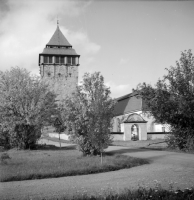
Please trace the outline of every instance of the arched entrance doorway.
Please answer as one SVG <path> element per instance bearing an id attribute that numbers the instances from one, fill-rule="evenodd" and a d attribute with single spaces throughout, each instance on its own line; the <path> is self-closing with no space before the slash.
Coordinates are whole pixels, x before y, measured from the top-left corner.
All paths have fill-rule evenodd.
<path id="1" fill-rule="evenodd" d="M 131 113 L 123 123 L 124 127 L 124 140 L 147 140 L 147 124 L 146 126 L 147 121 L 144 120 L 139 114 L 135 113 L 132 114 Z"/>
<path id="2" fill-rule="evenodd" d="M 139 126 L 137 124 L 133 124 L 131 127 L 131 140 L 135 140 L 133 141 L 138 140 L 139 140 Z"/>

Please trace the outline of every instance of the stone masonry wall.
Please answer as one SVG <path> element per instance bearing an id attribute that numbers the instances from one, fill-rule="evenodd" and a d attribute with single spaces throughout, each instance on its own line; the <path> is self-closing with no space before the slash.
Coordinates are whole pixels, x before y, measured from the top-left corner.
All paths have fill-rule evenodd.
<path id="1" fill-rule="evenodd" d="M 76 66 L 55 65 L 41 65 L 40 67 L 40 71 L 42 79 L 46 81 L 49 85 L 52 92 L 53 90 L 58 96 L 57 95 L 57 100 L 61 101 L 62 100 L 66 97 L 71 95 L 75 90 L 78 83 L 78 67 Z"/>

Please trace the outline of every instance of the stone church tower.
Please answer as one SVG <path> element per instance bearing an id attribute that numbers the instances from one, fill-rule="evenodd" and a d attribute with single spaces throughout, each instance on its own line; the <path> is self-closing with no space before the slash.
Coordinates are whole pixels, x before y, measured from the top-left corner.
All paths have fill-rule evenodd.
<path id="1" fill-rule="evenodd" d="M 52 91 L 54 91 L 57 95 L 57 100 L 61 101 L 63 99 L 67 96 L 70 96 L 75 90 L 78 83 L 78 75 L 79 57 L 80 57 L 72 47 L 72 46 L 67 40 L 59 28 L 59 26 L 57 23 L 57 28 L 55 32 L 48 43 L 47 42 L 46 46 L 41 54 L 39 54 L 39 58 L 40 74 L 42 79 L 46 81 L 49 85 Z"/>

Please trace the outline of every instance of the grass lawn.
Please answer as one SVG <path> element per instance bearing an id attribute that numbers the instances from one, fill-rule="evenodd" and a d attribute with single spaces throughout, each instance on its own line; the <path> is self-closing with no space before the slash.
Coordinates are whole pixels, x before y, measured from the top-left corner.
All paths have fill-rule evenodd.
<path id="1" fill-rule="evenodd" d="M 166 144 L 164 139 L 159 139 L 155 140 L 143 140 L 139 141 L 141 140 L 135 141 L 113 141 L 112 145 L 121 146 L 125 146 L 133 148 L 149 148 L 164 149 L 167 147 L 167 144 Z"/>
<path id="2" fill-rule="evenodd" d="M 42 149 L 30 151 L 30 150 L 23 151 L 11 150 L 7 152 L 10 158 L 2 161 L 0 161 L 0 180 L 1 182 L 21 180 L 25 180 L 46 178 L 68 176 L 77 175 L 88 174 L 111 171 L 117 170 L 125 168 L 129 168 L 149 163 L 149 161 L 145 159 L 133 158 L 128 156 L 120 155 L 112 155 L 108 154 L 103 156 L 103 163 L 101 166 L 101 159 L 99 156 L 87 157 L 83 157 L 81 153 L 75 149 L 75 146 L 64 147 L 60 149 L 51 145 L 50 146 L 46 146 Z M 0 152 L 0 158 L 4 154 L 5 156 L 5 152 Z"/>

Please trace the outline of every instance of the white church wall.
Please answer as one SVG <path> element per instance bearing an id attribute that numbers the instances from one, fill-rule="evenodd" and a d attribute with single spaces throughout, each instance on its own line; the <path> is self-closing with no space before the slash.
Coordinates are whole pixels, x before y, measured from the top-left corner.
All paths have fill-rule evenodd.
<path id="1" fill-rule="evenodd" d="M 166 135 L 166 133 L 162 132 L 160 133 L 162 134 L 158 134 L 158 131 L 156 135 L 154 132 L 152 133 L 147 134 L 147 139 L 150 140 L 163 139 L 165 139 Z"/>
<path id="2" fill-rule="evenodd" d="M 61 133 L 60 136 L 61 139 L 65 140 L 69 140 L 69 135 L 65 134 L 66 133 Z M 59 134 L 57 133 L 49 133 L 49 135 L 48 133 L 49 137 L 54 138 L 59 138 Z"/>
<path id="3" fill-rule="evenodd" d="M 111 134 L 112 138 L 113 136 L 113 141 L 118 141 L 116 140 L 121 141 L 119 140 L 123 141 L 124 139 L 124 134 Z"/>

